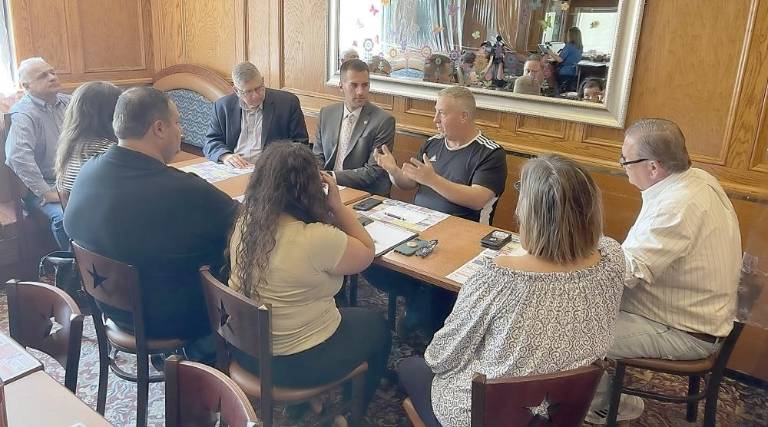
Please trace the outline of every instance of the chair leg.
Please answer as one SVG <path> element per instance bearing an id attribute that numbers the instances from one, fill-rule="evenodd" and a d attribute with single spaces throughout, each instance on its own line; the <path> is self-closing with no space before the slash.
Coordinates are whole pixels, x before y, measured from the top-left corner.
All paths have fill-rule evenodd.
<path id="1" fill-rule="evenodd" d="M 625 364 L 619 360 L 616 363 L 616 368 L 610 387 L 610 399 L 608 415 L 606 422 L 607 426 L 612 427 L 616 427 L 621 394 L 623 386 L 623 380 L 625 373 Z"/>
<path id="2" fill-rule="evenodd" d="M 713 372 L 706 383 L 706 398 L 704 415 L 703 426 L 706 427 L 714 427 L 716 424 L 716 413 L 720 386 L 723 376 L 723 372 Z"/>
<path id="3" fill-rule="evenodd" d="M 103 325 L 99 320 L 98 324 L 94 316 L 101 316 L 97 311 L 92 311 L 94 318 L 94 322 L 97 338 L 97 343 L 99 358 L 99 373 L 97 397 L 97 412 L 102 415 L 104 415 L 108 385 L 110 358 L 109 354 L 110 352 L 108 340 Z"/>
<path id="4" fill-rule="evenodd" d="M 388 311 L 387 318 L 390 328 L 390 330 L 395 331 L 396 329 L 396 324 L 397 302 L 397 295 L 393 292 L 388 293 Z"/>
<path id="5" fill-rule="evenodd" d="M 687 402 L 686 417 L 687 422 L 695 422 L 697 418 L 697 415 L 699 403 L 697 399 L 696 401 Z M 689 376 L 688 397 L 698 394 L 700 389 L 700 377 L 696 375 Z"/>
<path id="6" fill-rule="evenodd" d="M 362 420 L 365 413 L 365 375 L 361 375 L 353 380 L 353 401 L 352 403 L 350 425 L 353 426 L 358 426 L 362 425 Z"/>
<path id="7" fill-rule="evenodd" d="M 138 379 L 137 384 L 137 410 L 136 427 L 146 427 L 147 423 L 149 380 L 149 357 L 147 353 L 143 351 L 139 351 L 136 356 L 137 358 L 137 375 Z"/>

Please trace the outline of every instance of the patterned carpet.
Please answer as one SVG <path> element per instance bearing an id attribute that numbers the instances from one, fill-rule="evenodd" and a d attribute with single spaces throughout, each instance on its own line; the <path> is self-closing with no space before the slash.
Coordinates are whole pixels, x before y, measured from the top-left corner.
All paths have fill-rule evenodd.
<path id="1" fill-rule="evenodd" d="M 768 426 L 768 391 L 741 383 L 727 378 L 721 389 L 717 415 L 718 426 Z M 409 426 L 401 407 L 404 395 L 392 381 L 384 381 L 369 409 L 364 426 Z M 95 332 L 91 320 L 86 318 L 77 394 L 85 403 L 94 408 L 97 390 L 98 362 Z M 116 426 L 130 426 L 135 424 L 135 402 L 136 386 L 110 374 L 106 418 Z M 651 427 L 684 426 L 697 425 L 685 422 L 685 410 L 683 406 L 647 401 L 645 411 L 642 417 L 631 422 L 631 426 Z M 688 382 L 666 375 L 629 371 L 628 378 L 635 385 L 652 384 L 657 388 L 671 392 L 683 393 Z M 425 339 L 417 335 L 404 342 L 395 337 L 389 365 L 393 368 L 400 359 L 423 352 L 426 344 Z M 150 384 L 149 413 L 149 426 L 164 426 L 164 384 Z M 387 301 L 386 296 L 379 293 L 361 280 L 359 300 L 361 306 L 369 307 L 385 314 Z M 43 354 L 32 351 L 44 364 L 48 373 L 63 384 L 63 370 L 55 361 Z M 311 413 L 298 421 L 292 421 L 284 416 L 278 416 L 277 426 L 308 426 L 317 425 Z M 4 292 L 0 292 L 0 329 L 8 333 L 7 311 Z M 130 366 L 136 362 L 126 355 L 123 363 Z M 699 421 L 703 416 L 703 405 L 699 406 Z"/>

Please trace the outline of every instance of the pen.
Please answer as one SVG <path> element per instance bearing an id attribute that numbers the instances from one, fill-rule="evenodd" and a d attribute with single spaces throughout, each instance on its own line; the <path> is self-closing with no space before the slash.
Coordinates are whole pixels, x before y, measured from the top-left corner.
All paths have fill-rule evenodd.
<path id="1" fill-rule="evenodd" d="M 384 212 L 385 215 L 402 221 L 405 221 L 405 219 L 399 216 L 388 212 Z"/>

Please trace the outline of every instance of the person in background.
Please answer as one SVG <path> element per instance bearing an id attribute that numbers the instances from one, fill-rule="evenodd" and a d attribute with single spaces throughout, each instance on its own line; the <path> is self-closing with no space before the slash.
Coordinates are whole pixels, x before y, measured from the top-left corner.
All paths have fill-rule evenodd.
<path id="1" fill-rule="evenodd" d="M 562 93 L 575 91 L 577 70 L 577 63 L 582 60 L 583 46 L 580 28 L 574 26 L 568 29 L 565 46 L 557 53 L 548 48 L 548 53 L 551 58 L 559 64 L 557 70 L 557 80 L 559 92 Z"/>
<path id="2" fill-rule="evenodd" d="M 578 99 L 589 102 L 598 103 L 603 103 L 604 89 L 604 84 L 602 79 L 594 78 L 587 78 L 581 86 L 578 95 Z"/>
<path id="3" fill-rule="evenodd" d="M 488 379 L 554 373 L 584 366 L 604 357 L 612 341 L 614 325 L 620 302 L 625 265 L 621 248 L 616 241 L 602 235 L 603 216 L 600 191 L 588 173 L 573 161 L 559 155 L 545 155 L 528 161 L 522 168 L 516 212 L 520 228 L 520 244 L 525 253 L 486 259 L 481 269 L 462 286 L 453 310 L 426 350 L 423 358 L 416 357 L 403 360 L 398 367 L 399 378 L 420 416 L 428 426 L 470 426 L 472 375 L 483 373 Z"/>
<path id="4" fill-rule="evenodd" d="M 531 74 L 522 76 L 515 79 L 513 92 L 516 93 L 531 95 L 541 95 L 541 86 L 535 79 Z"/>
<path id="5" fill-rule="evenodd" d="M 26 94 L 12 107 L 10 113 L 12 122 L 5 149 L 6 163 L 29 191 L 24 195 L 23 200 L 28 211 L 39 210 L 50 219 L 52 233 L 60 250 L 69 249 L 69 239 L 63 227 L 63 212 L 56 187 L 55 159 L 59 137 L 64 120 L 65 112 L 71 96 L 60 93 L 61 87 L 57 74 L 53 67 L 39 56 L 22 60 L 18 68 L 19 81 Z"/>
<path id="6" fill-rule="evenodd" d="M 369 101 L 370 78 L 368 64 L 358 59 L 352 59 L 342 64 L 340 71 L 340 88 L 344 96 L 344 102 L 325 107 L 320 110 L 313 149 L 322 169 L 330 171 L 338 184 L 355 188 L 374 194 L 388 196 L 390 191 L 390 182 L 386 171 L 378 165 L 374 157 L 374 152 L 385 144 L 390 150 L 394 147 L 395 118 Z"/>
<path id="7" fill-rule="evenodd" d="M 319 169 L 315 157 L 307 147 L 297 143 L 280 143 L 268 148 L 257 162 L 246 191 L 241 213 L 234 227 L 229 245 L 231 270 L 229 287 L 245 296 L 272 306 L 273 377 L 275 385 L 287 387 L 310 387 L 328 383 L 342 378 L 363 362 L 368 362 L 363 399 L 366 405 L 371 401 L 385 371 L 391 344 L 391 334 L 383 317 L 367 309 L 352 307 L 336 308 L 334 297 L 341 289 L 344 275 L 357 274 L 370 265 L 374 255 L 374 242 L 360 223 L 352 209 L 342 203 L 337 185 L 332 177 Z M 235 349 L 233 357 L 247 369 L 258 372 L 258 362 Z M 327 197 L 323 190 L 323 183 L 328 187 Z"/>
<path id="8" fill-rule="evenodd" d="M 263 77 L 259 70 L 251 62 L 242 62 L 233 67 L 232 76 L 235 93 L 222 97 L 214 103 L 211 120 L 202 151 L 209 160 L 240 168 L 251 166 L 266 147 L 276 140 L 290 140 L 308 143 L 308 133 L 299 100 L 295 95 L 285 91 L 266 88 Z"/>
<path id="9" fill-rule="evenodd" d="M 626 130 L 619 163 L 624 167 L 630 182 L 641 191 L 643 202 L 639 215 L 622 245 L 626 260 L 625 291 L 616 325 L 615 340 L 608 352 L 610 359 L 645 358 L 680 360 L 693 360 L 706 358 L 717 350 L 731 330 L 735 316 L 742 255 L 739 223 L 731 201 L 715 177 L 698 168 L 692 168 L 683 133 L 674 122 L 663 119 L 640 119 Z M 606 373 L 601 381 L 586 420 L 594 424 L 605 424 L 608 410 L 609 377 Z M 643 400 L 636 396 L 622 395 L 619 407 L 618 421 L 630 420 L 640 416 L 644 408 Z"/>
<path id="10" fill-rule="evenodd" d="M 99 81 L 85 83 L 75 90 L 65 115 L 56 156 L 55 168 L 56 172 L 58 189 L 70 192 L 77 176 L 83 164 L 90 158 L 102 153 L 117 142 L 112 124 L 115 107 L 121 91 L 118 87 L 108 82 Z"/>

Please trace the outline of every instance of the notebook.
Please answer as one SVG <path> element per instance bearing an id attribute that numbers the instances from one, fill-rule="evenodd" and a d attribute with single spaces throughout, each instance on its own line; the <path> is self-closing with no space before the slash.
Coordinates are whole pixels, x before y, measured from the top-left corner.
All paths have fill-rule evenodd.
<path id="1" fill-rule="evenodd" d="M 418 233 L 413 232 L 399 227 L 390 225 L 379 221 L 374 221 L 364 227 L 373 239 L 375 246 L 375 256 L 380 256 L 404 242 L 418 236 Z"/>

